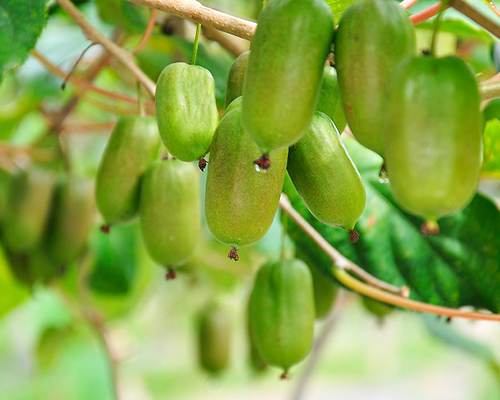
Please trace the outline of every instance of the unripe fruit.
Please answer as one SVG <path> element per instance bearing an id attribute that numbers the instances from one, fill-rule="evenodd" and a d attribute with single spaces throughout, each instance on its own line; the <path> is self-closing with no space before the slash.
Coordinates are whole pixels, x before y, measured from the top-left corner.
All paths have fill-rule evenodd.
<path id="1" fill-rule="evenodd" d="M 316 319 L 322 319 L 328 316 L 332 308 L 338 293 L 338 285 L 331 279 L 319 272 L 318 268 L 311 259 L 311 258 L 302 253 L 297 251 L 297 257 L 306 263 L 311 273 L 313 284 L 314 293 L 315 311 Z"/>
<path id="2" fill-rule="evenodd" d="M 227 107 L 225 111 L 225 114 L 227 114 L 231 111 L 236 108 L 241 108 L 242 104 L 242 101 L 243 99 L 241 95 L 240 97 L 238 97 L 232 101 L 231 102 Z"/>
<path id="3" fill-rule="evenodd" d="M 26 170 L 18 170 L 10 179 L 4 217 L 2 223 L 3 242 L 8 249 L 15 252 L 22 252 L 32 250 L 40 243 L 48 221 L 54 189 L 55 188 L 56 178 L 54 172 L 31 166 Z"/>
<path id="4" fill-rule="evenodd" d="M 247 132 L 257 144 L 262 152 L 266 154 L 273 150 L 285 148 L 296 142 L 306 133 L 316 106 L 322 81 L 324 64 L 331 44 L 333 33 L 333 17 L 330 7 L 322 0 L 274 0 L 267 5 L 259 16 L 257 29 L 252 44 L 243 91 L 243 124 Z"/>
<path id="5" fill-rule="evenodd" d="M 87 243 L 87 239 L 93 224 L 95 210 L 94 199 L 94 188 L 93 181 L 88 179 L 71 176 L 67 176 L 60 183 L 56 192 L 52 218 L 49 229 L 46 241 L 46 248 L 51 260 L 57 265 L 62 266 L 66 266 L 78 258 Z"/>
<path id="6" fill-rule="evenodd" d="M 415 54 L 415 32 L 406 12 L 395 2 L 384 0 L 365 0 L 352 4 L 344 13 L 339 24 L 335 39 L 335 59 L 343 105 L 348 124 L 352 132 L 360 143 L 366 147 L 384 156 L 384 135 L 386 131 L 384 116 L 386 112 L 386 99 L 385 88 L 394 69 L 401 61 Z"/>
<path id="7" fill-rule="evenodd" d="M 282 367 L 286 373 L 281 377 L 285 378 L 289 368 L 303 359 L 310 350 L 313 340 L 314 323 L 315 313 L 312 277 L 308 268 L 302 261 L 294 259 L 269 262 L 262 267 L 257 274 L 250 300 L 250 320 L 252 333 L 258 352 L 268 364 Z"/>
<path id="8" fill-rule="evenodd" d="M 231 330 L 231 325 L 230 316 L 221 308 L 212 304 L 206 308 L 202 313 L 200 317 L 198 336 L 199 344 L 199 353 L 201 366 L 208 371 L 212 373 L 219 373 L 228 365 L 230 352 Z"/>
<path id="9" fill-rule="evenodd" d="M 171 155 L 183 161 L 196 161 L 207 154 L 219 119 L 215 96 L 215 84 L 211 73 L 203 67 L 191 65 L 181 62 L 169 65 L 163 70 L 158 79 L 155 99 L 159 132 L 164 143 Z"/>
<path id="10" fill-rule="evenodd" d="M 260 151 L 256 145 L 243 128 L 241 120 L 241 108 L 237 108 L 224 116 L 218 127 L 212 144 L 207 178 L 205 208 L 207 224 L 211 232 L 216 239 L 233 247 L 229 257 L 237 260 L 236 248 L 256 243 L 263 237 L 270 227 L 277 209 L 286 171 L 287 148 L 269 153 L 273 166 L 268 172 L 256 173 L 252 161 L 260 155 Z"/>
<path id="11" fill-rule="evenodd" d="M 405 62 L 395 71 L 389 86 L 387 103 L 386 160 L 388 172 L 395 199 L 407 211 L 423 218 L 427 221 L 422 228 L 424 233 L 435 234 L 438 230 L 436 220 L 461 210 L 470 202 L 476 191 L 478 185 L 482 154 L 482 135 L 483 123 L 480 111 L 480 96 L 476 79 L 473 73 L 464 61 L 456 57 L 436 58 L 429 56 L 413 58 Z"/>
<path id="12" fill-rule="evenodd" d="M 324 67 L 323 81 L 317 106 L 317 110 L 327 115 L 334 123 L 340 133 L 342 133 L 346 125 L 346 118 L 344 113 L 338 80 L 336 69 L 330 66 Z"/>
<path id="13" fill-rule="evenodd" d="M 241 54 L 237 57 L 233 63 L 229 72 L 226 88 L 226 108 L 235 99 L 242 96 L 243 90 L 243 85 L 249 57 L 250 53 L 251 52 L 247 51 Z"/>
<path id="14" fill-rule="evenodd" d="M 169 160 L 157 160 L 150 167 L 142 179 L 140 207 L 140 222 L 142 235 L 148 252 L 154 261 L 165 267 L 170 268 L 180 265 L 184 262 L 194 253 L 200 234 L 200 228 L 201 215 L 199 174 L 194 165 L 171 159 Z"/>
<path id="15" fill-rule="evenodd" d="M 331 120 L 325 115 L 321 113 L 316 113 L 308 132 L 296 145 L 291 147 L 289 152 L 287 169 L 298 192 L 311 213 L 320 221 L 331 226 L 337 226 L 349 231 L 352 240 L 358 239 L 354 229 L 355 224 L 365 208 L 366 194 L 360 175 L 342 143 L 340 136 Z"/>
<path id="16" fill-rule="evenodd" d="M 32 286 L 36 283 L 48 283 L 53 279 L 61 275 L 64 270 L 51 261 L 46 253 L 43 249 L 38 247 L 29 252 L 23 253 L 16 253 L 8 252 L 6 253 L 10 268 L 16 279 L 28 286 Z"/>
<path id="17" fill-rule="evenodd" d="M 119 120 L 109 140 L 99 166 L 96 181 L 96 204 L 102 216 L 108 224 L 114 224 L 129 221 L 137 215 L 139 207 L 139 197 L 140 179 L 157 153 L 160 141 L 154 117 L 126 116 Z"/>

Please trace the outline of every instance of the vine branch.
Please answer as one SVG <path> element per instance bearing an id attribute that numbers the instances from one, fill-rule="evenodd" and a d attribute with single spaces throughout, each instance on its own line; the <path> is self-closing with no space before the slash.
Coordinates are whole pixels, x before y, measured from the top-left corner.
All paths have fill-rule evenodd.
<path id="1" fill-rule="evenodd" d="M 126 51 L 105 36 L 93 27 L 73 3 L 69 0 L 56 0 L 59 4 L 71 17 L 80 28 L 89 40 L 94 43 L 99 43 L 110 53 L 124 64 L 136 77 L 150 94 L 154 98 L 155 86 L 154 82 L 137 66 L 131 54 Z"/>

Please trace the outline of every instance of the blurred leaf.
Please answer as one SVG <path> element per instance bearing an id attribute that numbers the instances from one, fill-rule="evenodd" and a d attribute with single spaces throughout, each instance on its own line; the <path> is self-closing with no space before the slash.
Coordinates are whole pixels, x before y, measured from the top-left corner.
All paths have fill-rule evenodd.
<path id="1" fill-rule="evenodd" d="M 379 181 L 380 158 L 353 140 L 346 137 L 344 141 L 363 178 L 367 193 L 367 206 L 357 225 L 361 239 L 355 244 L 349 243 L 347 232 L 321 224 L 308 212 L 289 180 L 284 188 L 296 209 L 334 246 L 344 255 L 378 278 L 396 285 L 407 284 L 411 290 L 411 297 L 434 304 L 452 307 L 471 305 L 478 308 L 485 308 L 495 312 L 500 311 L 500 301 L 497 284 L 500 280 L 500 213 L 494 204 L 482 195 L 477 195 L 466 209 L 450 217 L 439 220 L 441 232 L 437 237 L 422 236 L 419 230 L 422 220 L 406 213 L 397 206 L 392 198 L 389 185 Z M 288 232 L 302 252 L 316 259 L 321 269 L 326 272 L 331 268 L 331 262 L 294 223 L 290 223 Z"/>
<path id="2" fill-rule="evenodd" d="M 16 280 L 11 271 L 3 250 L 0 246 L 0 294 L 1 292 L 0 301 L 0 318 L 21 303 L 28 297 L 30 293 L 28 289 Z"/>
<path id="3" fill-rule="evenodd" d="M 0 5 L 0 80 L 6 70 L 16 67 L 23 63 L 27 56 L 30 50 L 34 48 L 36 42 L 45 24 L 47 15 L 46 4 L 48 0 L 3 0 Z"/>
<path id="4" fill-rule="evenodd" d="M 343 13 L 347 7 L 359 0 L 325 0 L 327 4 L 328 3 L 332 10 L 334 15 L 334 20 L 335 24 L 338 24 Z"/>
<path id="5" fill-rule="evenodd" d="M 39 368 L 45 369 L 51 366 L 58 356 L 65 345 L 75 332 L 70 325 L 59 327 L 49 327 L 44 330 L 39 340 L 36 352 L 36 356 Z"/>
<path id="6" fill-rule="evenodd" d="M 104 22 L 121 28 L 130 33 L 141 32 L 145 29 L 149 16 L 149 11 L 146 7 L 121 0 L 95 0 L 99 16 Z"/>
<path id="7" fill-rule="evenodd" d="M 481 172 L 484 176 L 500 178 L 500 120 L 495 118 L 487 121 L 484 133 L 483 152 L 483 162 Z"/>

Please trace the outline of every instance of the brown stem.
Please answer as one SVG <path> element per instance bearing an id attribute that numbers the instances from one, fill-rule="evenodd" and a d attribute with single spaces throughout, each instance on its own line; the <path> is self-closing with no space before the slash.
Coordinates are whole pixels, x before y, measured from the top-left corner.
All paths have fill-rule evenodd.
<path id="1" fill-rule="evenodd" d="M 438 3 L 431 6 L 421 11 L 410 16 L 410 19 L 414 25 L 417 25 L 429 19 L 438 14 L 440 10 L 441 4 L 439 1 Z M 448 8 L 449 6 L 445 7 Z"/>
<path id="2" fill-rule="evenodd" d="M 399 4 L 402 8 L 407 9 L 411 7 L 420 1 L 421 0 L 404 0 L 399 3 Z"/>
<path id="3" fill-rule="evenodd" d="M 110 53 L 124 64 L 136 77 L 150 94 L 154 98 L 155 86 L 153 81 L 138 67 L 130 53 L 124 50 L 93 27 L 73 3 L 69 0 L 57 0 L 61 7 L 68 13 L 90 41 L 95 43 L 99 43 Z"/>
<path id="4" fill-rule="evenodd" d="M 144 48 L 153 32 L 156 22 L 158 15 L 158 10 L 154 9 L 152 11 L 142 38 L 138 45 L 131 51 L 134 55 Z"/>
<path id="5" fill-rule="evenodd" d="M 247 50 L 247 46 L 243 46 L 236 38 L 228 35 L 212 27 L 207 26 L 203 26 L 202 31 L 205 37 L 210 40 L 214 41 L 220 44 L 224 48 L 237 57 L 242 53 Z"/>
<path id="6" fill-rule="evenodd" d="M 500 38 L 500 26 L 479 12 L 474 8 L 462 0 L 451 0 L 451 6 L 481 26 L 492 34 L 498 38 Z"/>

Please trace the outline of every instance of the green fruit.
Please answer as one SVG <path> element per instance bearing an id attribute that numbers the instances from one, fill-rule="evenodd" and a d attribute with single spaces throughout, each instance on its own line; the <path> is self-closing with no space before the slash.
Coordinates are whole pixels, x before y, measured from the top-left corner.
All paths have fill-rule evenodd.
<path id="1" fill-rule="evenodd" d="M 306 263 L 311 273 L 313 284 L 314 294 L 315 310 L 316 319 L 323 319 L 330 313 L 338 293 L 338 286 L 334 281 L 323 274 L 318 269 L 319 267 L 315 266 L 311 258 L 300 252 L 297 252 L 297 257 Z"/>
<path id="2" fill-rule="evenodd" d="M 384 0 L 364 0 L 353 4 L 346 10 L 341 19 L 335 38 L 335 59 L 344 109 L 350 129 L 362 145 L 384 156 L 384 135 L 386 131 L 384 116 L 386 111 L 386 98 L 385 89 L 394 68 L 403 60 L 415 54 L 415 33 L 407 13 L 395 2 Z"/>
<path id="3" fill-rule="evenodd" d="M 92 227 L 95 209 L 94 202 L 94 188 L 93 181 L 88 179 L 68 176 L 61 181 L 56 192 L 55 201 L 52 218 L 46 242 L 46 249 L 52 261 L 58 265 L 65 266 L 76 260 L 85 247 L 89 233 Z"/>
<path id="4" fill-rule="evenodd" d="M 287 372 L 290 367 L 303 359 L 310 350 L 313 340 L 314 323 L 315 315 L 313 285 L 311 274 L 308 268 L 301 260 L 283 260 L 266 263 L 258 272 L 250 299 L 250 320 L 252 333 L 258 352 L 268 364 L 282 367 Z"/>
<path id="5" fill-rule="evenodd" d="M 43 248 L 37 248 L 27 253 L 17 253 L 7 252 L 7 256 L 11 270 L 16 278 L 22 283 L 28 286 L 32 286 L 36 283 L 48 283 L 53 279 L 61 275 L 63 271 L 61 267 L 52 262 Z"/>
<path id="6" fill-rule="evenodd" d="M 231 258 L 237 260 L 236 248 L 255 243 L 263 237 L 270 227 L 277 209 L 286 171 L 287 148 L 269 153 L 273 166 L 268 172 L 256 173 L 252 163 L 260 154 L 260 150 L 244 130 L 241 121 L 241 108 L 237 108 L 224 116 L 217 129 L 212 145 L 207 177 L 205 207 L 207 224 L 214 237 L 223 243 L 229 244 L 234 248 L 230 253 Z"/>
<path id="7" fill-rule="evenodd" d="M 290 148 L 287 168 L 293 183 L 305 204 L 313 215 L 319 220 L 327 225 L 336 226 L 349 230 L 353 239 L 357 236 L 353 231 L 356 222 L 363 212 L 366 201 L 366 193 L 360 175 L 342 143 L 338 132 L 330 119 L 322 113 L 316 113 L 308 132 L 296 145 Z"/>
<path id="8" fill-rule="evenodd" d="M 256 347 L 252 332 L 250 320 L 250 302 L 248 302 L 247 313 L 247 324 L 249 352 L 249 358 L 250 364 L 253 370 L 257 372 L 263 372 L 267 367 L 267 363 L 263 360 Z"/>
<path id="9" fill-rule="evenodd" d="M 212 373 L 217 373 L 226 368 L 229 362 L 231 334 L 231 324 L 230 317 L 227 312 L 218 306 L 210 305 L 202 313 L 200 317 L 198 334 L 199 346 L 199 354 L 201 366 L 208 371 Z"/>
<path id="10" fill-rule="evenodd" d="M 496 119 L 500 120 L 500 99 L 494 99 L 486 106 L 483 112 L 484 114 L 484 121 L 486 122 L 492 119 Z"/>
<path id="11" fill-rule="evenodd" d="M 381 302 L 363 296 L 362 299 L 364 308 L 380 320 L 382 320 L 387 316 L 392 313 L 395 309 Z"/>
<path id="12" fill-rule="evenodd" d="M 159 138 L 154 117 L 126 116 L 119 120 L 109 140 L 101 161 L 97 175 L 96 184 L 96 204 L 105 221 L 109 224 L 114 224 L 129 221 L 137 215 L 139 207 L 139 197 L 140 179 L 152 160 L 157 154 L 159 146 Z"/>
<path id="13" fill-rule="evenodd" d="M 235 99 L 242 96 L 244 79 L 248 63 L 250 52 L 246 51 L 238 56 L 233 63 L 229 72 L 226 89 L 226 107 Z"/>
<path id="14" fill-rule="evenodd" d="M 2 223 L 3 240 L 6 247 L 10 250 L 16 252 L 22 252 L 34 249 L 41 241 L 49 216 L 56 179 L 53 172 L 32 166 L 25 170 L 19 170 L 10 179 L 5 209 L 5 214 Z"/>
<path id="15" fill-rule="evenodd" d="M 298 141 L 307 131 L 317 103 L 322 81 L 324 64 L 331 44 L 333 33 L 333 17 L 330 7 L 322 0 L 274 0 L 267 5 L 259 16 L 257 29 L 252 44 L 243 90 L 243 124 L 247 132 L 265 154 L 272 150 L 285 148 Z"/>
<path id="16" fill-rule="evenodd" d="M 395 72 L 390 82 L 386 107 L 387 124 L 386 145 L 386 157 L 387 169 L 395 198 L 404 209 L 428 221 L 422 228 L 425 233 L 437 233 L 437 219 L 454 213 L 462 209 L 470 202 L 476 191 L 478 185 L 482 154 L 482 135 L 483 123 L 480 111 L 480 96 L 476 79 L 473 73 L 463 60 L 455 57 L 438 58 L 428 57 L 413 58 L 403 63 Z"/>
<path id="17" fill-rule="evenodd" d="M 200 223 L 201 219 L 200 191 L 199 174 L 194 165 L 181 162 L 177 160 L 159 160 L 154 162 L 143 177 L 141 189 L 140 220 L 142 235 L 147 249 L 153 260 L 159 264 L 169 268 L 182 264 L 194 253 L 201 231 Z"/>
<path id="18" fill-rule="evenodd" d="M 156 106 L 158 126 L 161 137 L 170 154 L 183 161 L 195 161 L 206 155 L 209 149 L 219 118 L 215 98 L 215 84 L 211 73 L 203 67 L 190 65 L 181 62 L 168 65 L 158 77 L 156 93 Z"/>
<path id="19" fill-rule="evenodd" d="M 323 81 L 317 106 L 317 110 L 326 114 L 335 124 L 339 132 L 342 133 L 346 125 L 346 119 L 342 104 L 337 74 L 336 69 L 330 66 L 324 67 Z"/>
<path id="20" fill-rule="evenodd" d="M 240 97 L 238 97 L 232 101 L 231 102 L 227 107 L 225 111 L 225 114 L 227 114 L 231 111 L 236 108 L 241 108 L 242 104 L 242 101 L 243 99 L 241 95 Z"/>

